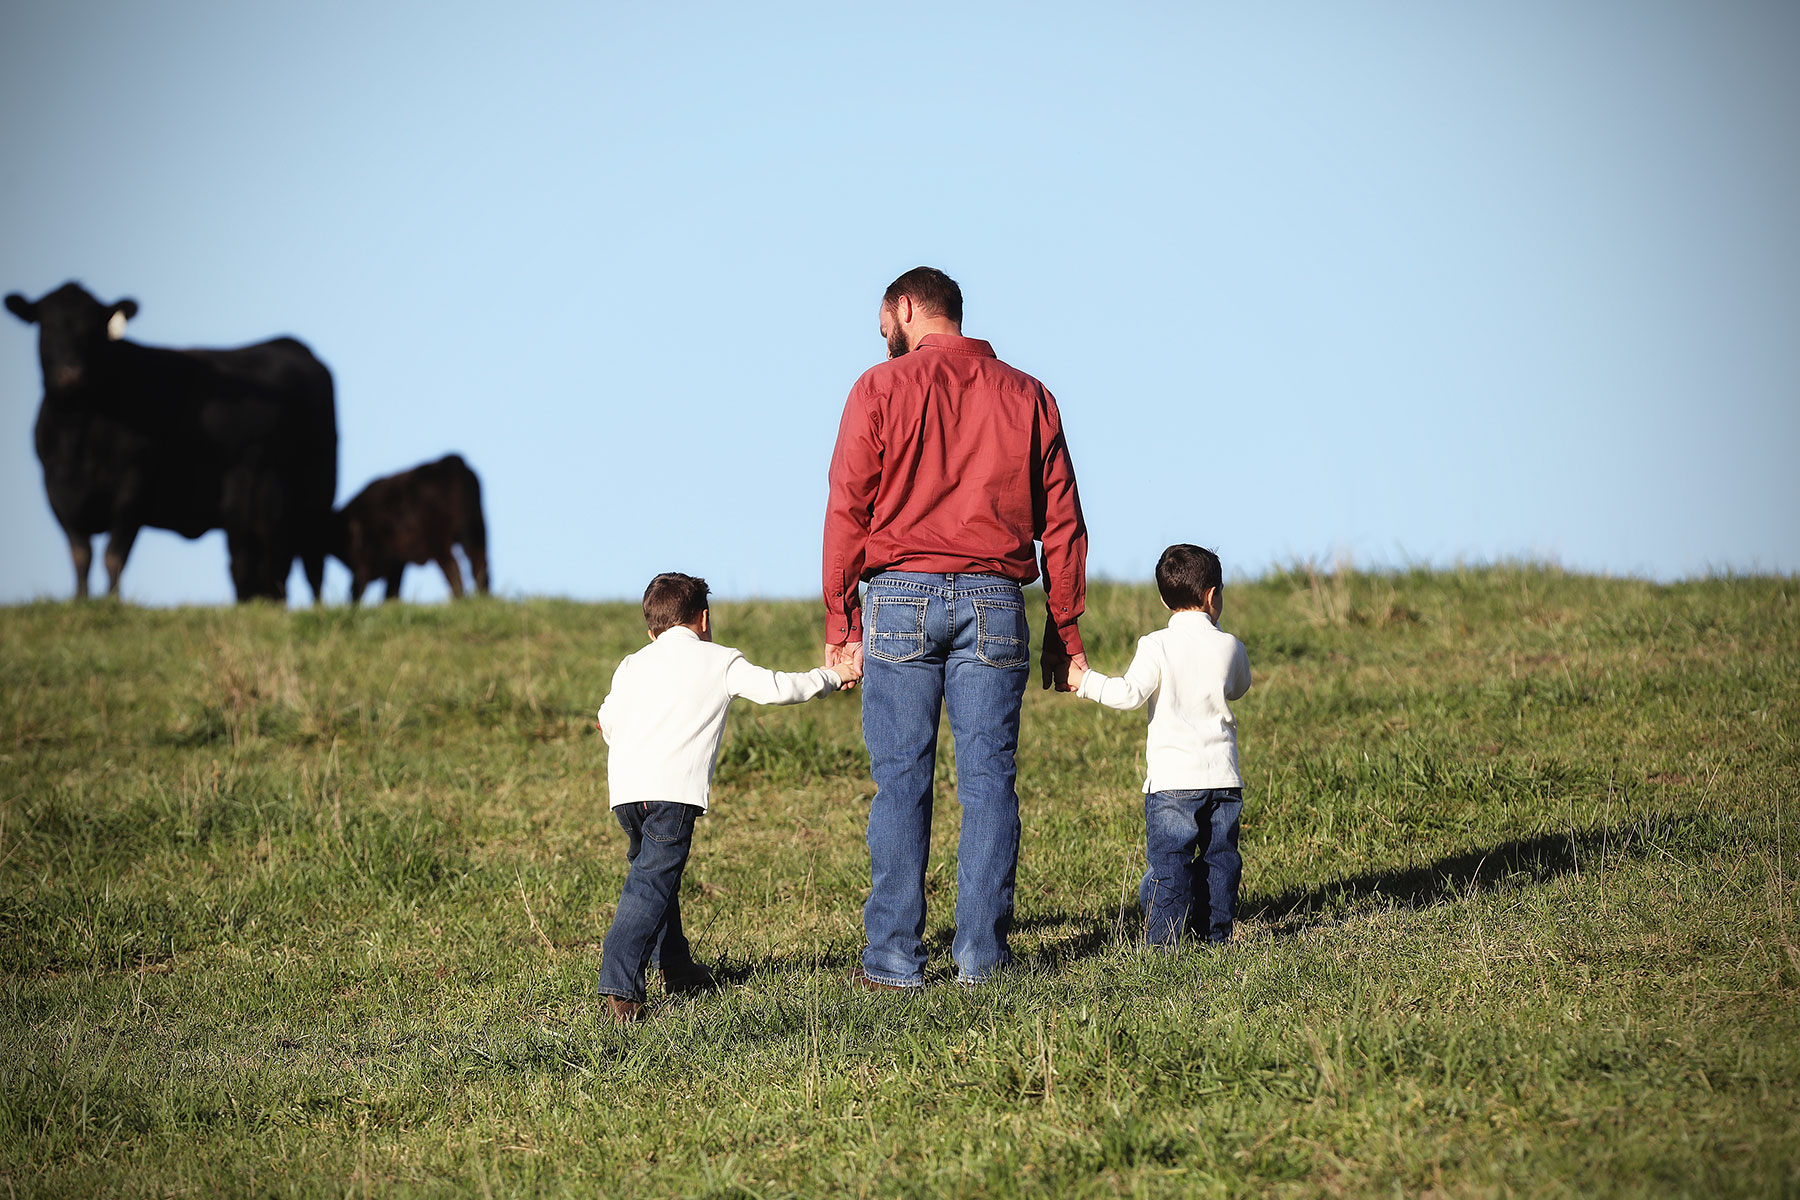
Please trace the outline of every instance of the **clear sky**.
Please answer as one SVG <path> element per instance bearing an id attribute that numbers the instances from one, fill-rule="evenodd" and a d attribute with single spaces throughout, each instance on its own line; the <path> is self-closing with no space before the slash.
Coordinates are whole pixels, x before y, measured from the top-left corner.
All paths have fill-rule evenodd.
<path id="1" fill-rule="evenodd" d="M 847 388 L 883 352 L 875 319 L 880 290 L 903 269 L 929 262 L 963 283 L 968 332 L 1046 382 L 1061 401 L 1091 531 L 1091 574 L 1141 580 L 1169 541 L 1213 544 L 1236 575 L 1304 558 L 1375 565 L 1523 557 L 1666 580 L 1720 569 L 1800 571 L 1800 6 L 1789 2 L 978 4 L 942 13 L 903 6 L 22 2 L 0 14 L 0 289 L 36 297 L 69 279 L 142 306 L 128 336 L 151 344 L 227 346 L 291 332 L 336 374 L 342 502 L 370 479 L 458 449 L 483 476 L 497 591 L 633 598 L 659 569 L 705 574 L 723 595 L 814 596 L 827 462 Z M 71 593 L 72 569 L 43 492 L 30 434 L 41 390 L 34 331 L 0 312 L 0 602 Z M 223 540 L 146 531 L 124 576 L 127 598 L 156 604 L 229 598 Z M 444 595 L 435 567 L 413 569 L 408 598 Z"/>

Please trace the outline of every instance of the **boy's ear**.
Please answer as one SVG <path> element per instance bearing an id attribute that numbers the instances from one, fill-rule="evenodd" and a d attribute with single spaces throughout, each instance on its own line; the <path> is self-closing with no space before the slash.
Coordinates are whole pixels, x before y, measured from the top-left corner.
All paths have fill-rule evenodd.
<path id="1" fill-rule="evenodd" d="M 710 633 L 710 608 L 702 610 L 700 615 L 699 626 L 701 633 Z"/>

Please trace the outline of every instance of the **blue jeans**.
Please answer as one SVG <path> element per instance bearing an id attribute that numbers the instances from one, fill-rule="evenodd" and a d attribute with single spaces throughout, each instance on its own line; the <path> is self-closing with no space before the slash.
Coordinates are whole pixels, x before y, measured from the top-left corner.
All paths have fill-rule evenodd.
<path id="1" fill-rule="evenodd" d="M 940 708 L 947 711 L 955 746 L 957 797 L 962 808 L 952 960 L 962 981 L 980 981 L 1012 961 L 1008 947 L 1020 830 L 1015 780 L 1020 708 L 1029 672 L 1029 632 L 1019 583 L 997 575 L 886 572 L 870 581 L 865 600 L 862 726 L 876 789 L 868 826 L 872 889 L 865 907 L 864 973 L 873 980 L 903 986 L 922 986 L 926 961 L 924 881 L 928 857 Z"/>
<path id="2" fill-rule="evenodd" d="M 599 993 L 643 1003 L 647 968 L 659 964 L 669 978 L 689 973 L 696 969 L 681 924 L 679 898 L 681 878 L 688 859 L 695 821 L 702 810 L 696 806 L 670 802 L 628 803 L 612 810 L 628 836 L 627 860 L 630 865 L 614 920 L 605 938 L 598 987 Z"/>
<path id="3" fill-rule="evenodd" d="M 1147 872 L 1140 887 L 1140 900 L 1146 919 L 1146 940 L 1152 945 L 1175 945 L 1190 933 L 1215 944 L 1230 940 L 1242 865 L 1238 847 L 1242 798 L 1240 788 L 1157 791 L 1145 795 Z"/>

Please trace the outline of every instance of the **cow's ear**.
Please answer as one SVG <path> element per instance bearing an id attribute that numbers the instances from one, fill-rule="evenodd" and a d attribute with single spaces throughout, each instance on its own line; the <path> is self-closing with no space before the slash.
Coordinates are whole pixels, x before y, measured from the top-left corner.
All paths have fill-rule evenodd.
<path id="1" fill-rule="evenodd" d="M 38 313 L 37 306 L 18 293 L 10 293 L 4 298 L 5 307 L 21 320 L 27 323 L 35 323 Z"/>
<path id="2" fill-rule="evenodd" d="M 124 337 L 127 322 L 137 314 L 138 306 L 134 300 L 126 299 L 114 304 L 107 326 L 109 340 L 120 340 Z"/>

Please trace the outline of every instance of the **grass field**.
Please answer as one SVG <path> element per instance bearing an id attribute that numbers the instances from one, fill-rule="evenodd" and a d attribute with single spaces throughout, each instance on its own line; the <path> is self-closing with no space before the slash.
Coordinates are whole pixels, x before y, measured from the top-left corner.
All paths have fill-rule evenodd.
<path id="1" fill-rule="evenodd" d="M 1246 916 L 1231 946 L 1163 956 L 1135 944 L 1143 719 L 1033 689 L 1027 698 L 1019 780 L 1024 824 L 1014 973 L 973 991 L 946 981 L 957 806 L 946 761 L 929 883 L 934 983 L 918 996 L 853 995 L 841 982 L 859 954 L 868 785 L 854 693 L 787 710 L 737 708 L 683 898 L 691 935 L 731 982 L 719 995 L 663 1002 L 644 1027 L 615 1029 L 592 993 L 599 947 L 625 868 L 592 719 L 616 661 L 644 637 L 634 606 L 490 601 L 431 608 L 142 610 L 101 602 L 0 610 L 0 971 L 0 1179 L 8 1195 L 550 1194 L 757 1197 L 845 1195 L 1800 1195 L 1800 586 L 1794 579 L 1719 579 L 1665 587 L 1528 568 L 1388 575 L 1294 571 L 1228 589 L 1224 624 L 1246 640 L 1258 682 L 1241 703 Z M 717 605 L 719 639 L 786 670 L 816 662 L 816 608 L 804 602 Z M 1095 667 L 1117 672 L 1162 613 L 1150 588 L 1101 585 L 1084 626 Z"/>

